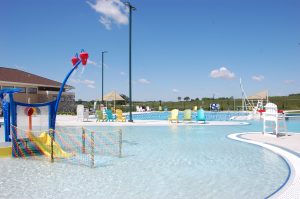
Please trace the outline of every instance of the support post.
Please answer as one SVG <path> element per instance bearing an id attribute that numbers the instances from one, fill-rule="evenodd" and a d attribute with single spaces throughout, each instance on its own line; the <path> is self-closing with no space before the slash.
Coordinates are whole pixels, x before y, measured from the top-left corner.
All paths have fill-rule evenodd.
<path id="1" fill-rule="evenodd" d="M 53 129 L 50 129 L 51 144 L 51 163 L 55 162 L 54 161 L 54 152 L 53 148 L 54 138 L 54 133 Z"/>
<path id="2" fill-rule="evenodd" d="M 137 9 L 129 3 L 131 2 L 126 2 L 125 5 L 127 5 L 129 9 L 129 118 L 128 122 L 133 122 L 132 115 L 132 11 Z"/>
<path id="3" fill-rule="evenodd" d="M 86 135 L 85 130 L 82 126 L 82 152 L 84 155 L 85 151 L 86 141 Z"/>
<path id="4" fill-rule="evenodd" d="M 91 135 L 91 155 L 90 153 L 91 157 L 91 167 L 93 168 L 95 166 L 94 155 L 94 133 L 92 130 Z"/>

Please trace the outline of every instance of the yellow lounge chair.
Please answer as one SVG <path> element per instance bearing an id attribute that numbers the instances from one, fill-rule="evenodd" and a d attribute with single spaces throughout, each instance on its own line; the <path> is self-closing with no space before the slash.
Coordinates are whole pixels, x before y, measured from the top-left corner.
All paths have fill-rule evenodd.
<path id="1" fill-rule="evenodd" d="M 177 109 L 173 109 L 171 112 L 171 114 L 169 118 L 168 117 L 169 122 L 173 123 L 171 122 L 175 121 L 177 124 L 178 122 L 178 116 L 179 110 Z"/>
<path id="2" fill-rule="evenodd" d="M 194 106 L 193 109 L 193 111 L 197 111 L 198 110 L 197 106 Z"/>
<path id="3" fill-rule="evenodd" d="M 123 116 L 123 113 L 121 109 L 116 109 L 116 121 L 121 122 L 126 122 L 126 116 Z"/>

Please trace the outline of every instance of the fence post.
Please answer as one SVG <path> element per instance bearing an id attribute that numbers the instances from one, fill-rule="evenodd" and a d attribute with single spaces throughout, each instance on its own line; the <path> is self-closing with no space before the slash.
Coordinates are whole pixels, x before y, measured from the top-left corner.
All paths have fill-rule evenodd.
<path id="1" fill-rule="evenodd" d="M 118 130 L 119 136 L 119 158 L 123 157 L 122 156 L 122 130 L 120 129 Z"/>
<path id="2" fill-rule="evenodd" d="M 82 126 L 82 152 L 84 155 L 85 151 L 86 141 L 86 135 L 85 130 Z"/>
<path id="3" fill-rule="evenodd" d="M 94 157 L 94 133 L 92 130 L 91 135 L 91 167 L 94 167 L 95 166 Z"/>
<path id="4" fill-rule="evenodd" d="M 54 161 L 54 153 L 53 149 L 54 135 L 54 130 L 52 129 L 50 129 L 50 133 L 51 143 L 51 163 L 55 162 Z"/>

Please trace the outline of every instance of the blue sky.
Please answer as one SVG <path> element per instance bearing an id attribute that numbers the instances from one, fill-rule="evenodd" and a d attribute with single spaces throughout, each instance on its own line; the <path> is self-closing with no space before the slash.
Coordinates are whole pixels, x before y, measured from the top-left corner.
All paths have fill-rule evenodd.
<path id="1" fill-rule="evenodd" d="M 182 1 L 176 0 L 164 0 L 138 1 L 130 1 L 137 9 L 133 14 L 133 58 L 132 62 L 133 100 L 169 100 L 176 101 L 178 96 L 194 98 L 211 97 L 241 97 L 239 78 L 243 79 L 244 88 L 249 95 L 268 88 L 270 95 L 285 95 L 293 93 L 300 93 L 300 23 L 299 0 L 191 0 Z M 101 98 L 101 51 L 109 51 L 105 54 L 104 81 L 104 93 L 115 90 L 128 96 L 128 12 L 119 0 L 90 0 L 86 1 L 76 0 L 54 0 L 50 1 L 30 0 L 23 1 L 11 0 L 1 0 L 0 5 L 0 66 L 17 68 L 56 80 L 61 82 L 72 66 L 70 60 L 75 53 L 79 52 L 82 48 L 89 52 L 90 62 L 83 70 L 81 66 L 71 78 L 68 83 L 76 87 L 75 91 L 77 99 L 91 100 Z"/>

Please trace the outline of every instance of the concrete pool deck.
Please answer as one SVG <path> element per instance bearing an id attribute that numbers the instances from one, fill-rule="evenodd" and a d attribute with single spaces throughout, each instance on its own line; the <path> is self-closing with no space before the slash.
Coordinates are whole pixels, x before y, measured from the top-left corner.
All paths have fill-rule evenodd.
<path id="1" fill-rule="evenodd" d="M 59 126 L 168 126 L 172 125 L 183 126 L 207 126 L 234 125 L 246 125 L 250 124 L 246 122 L 234 121 L 207 121 L 206 123 L 193 121 L 179 121 L 179 123 L 170 123 L 169 121 L 165 120 L 134 120 L 134 122 L 133 123 L 129 122 L 96 122 L 96 118 L 89 118 L 89 120 L 82 121 L 77 119 L 77 116 L 63 115 L 58 115 L 57 117 L 57 121 L 56 125 Z"/>
<path id="2" fill-rule="evenodd" d="M 277 191 L 273 193 L 270 197 L 275 198 L 290 199 L 294 199 L 300 198 L 300 145 L 299 147 L 300 139 L 300 134 L 289 133 L 289 136 L 284 136 L 276 137 L 269 134 L 264 135 L 260 132 L 246 132 L 244 133 L 229 134 L 228 137 L 235 140 L 252 144 L 260 146 L 269 150 L 279 155 L 285 159 L 290 168 L 290 174 L 287 180 Z"/>

